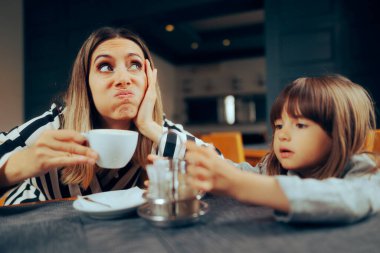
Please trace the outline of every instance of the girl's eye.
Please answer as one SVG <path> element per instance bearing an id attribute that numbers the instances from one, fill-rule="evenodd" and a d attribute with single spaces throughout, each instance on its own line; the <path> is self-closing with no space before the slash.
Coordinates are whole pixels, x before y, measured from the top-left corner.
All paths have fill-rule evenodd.
<path id="1" fill-rule="evenodd" d="M 307 128 L 307 125 L 302 123 L 298 123 L 296 124 L 297 128 L 304 129 L 302 128 Z"/>
<path id="2" fill-rule="evenodd" d="M 112 72 L 113 70 L 112 66 L 110 64 L 106 63 L 102 63 L 98 65 L 98 68 L 100 72 Z"/>
<path id="3" fill-rule="evenodd" d="M 275 130 L 279 130 L 282 129 L 282 124 L 276 124 L 274 125 L 275 129 Z"/>
<path id="4" fill-rule="evenodd" d="M 132 71 L 134 71 L 138 70 L 138 71 L 142 69 L 142 64 L 138 62 L 132 62 L 128 69 Z"/>

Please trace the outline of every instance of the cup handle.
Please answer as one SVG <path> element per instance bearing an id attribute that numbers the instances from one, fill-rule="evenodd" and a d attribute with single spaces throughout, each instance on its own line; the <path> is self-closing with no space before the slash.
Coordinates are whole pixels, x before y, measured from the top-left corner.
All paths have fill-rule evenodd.
<path id="1" fill-rule="evenodd" d="M 89 134 L 86 132 L 81 132 L 81 135 L 85 137 L 86 139 L 86 146 L 90 146 L 89 141 Z"/>

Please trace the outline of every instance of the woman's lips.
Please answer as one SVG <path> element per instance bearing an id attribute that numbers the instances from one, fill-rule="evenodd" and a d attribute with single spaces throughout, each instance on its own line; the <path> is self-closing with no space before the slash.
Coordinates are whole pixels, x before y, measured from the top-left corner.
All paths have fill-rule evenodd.
<path id="1" fill-rule="evenodd" d="M 116 93 L 115 96 L 115 97 L 123 99 L 126 98 L 130 98 L 134 96 L 133 92 L 129 91 L 120 91 Z"/>

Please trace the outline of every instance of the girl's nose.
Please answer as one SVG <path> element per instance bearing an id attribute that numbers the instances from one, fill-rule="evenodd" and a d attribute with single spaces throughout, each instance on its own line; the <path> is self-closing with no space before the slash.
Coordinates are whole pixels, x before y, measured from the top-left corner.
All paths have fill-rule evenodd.
<path id="1" fill-rule="evenodd" d="M 284 141 L 289 141 L 291 138 L 289 131 L 284 127 L 278 131 L 278 136 L 279 140 Z"/>

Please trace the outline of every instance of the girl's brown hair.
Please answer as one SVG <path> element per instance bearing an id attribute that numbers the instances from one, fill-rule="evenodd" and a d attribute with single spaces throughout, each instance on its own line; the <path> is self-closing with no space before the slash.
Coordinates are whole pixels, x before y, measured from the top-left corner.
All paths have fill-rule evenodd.
<path id="1" fill-rule="evenodd" d="M 91 59 L 94 51 L 100 44 L 108 40 L 116 38 L 123 38 L 133 41 L 142 49 L 145 59 L 149 60 L 154 70 L 154 64 L 150 52 L 145 43 L 136 35 L 127 29 L 119 28 L 104 27 L 97 30 L 90 35 L 84 43 L 78 53 L 73 65 L 70 83 L 65 98 L 66 107 L 64 113 L 64 119 L 63 128 L 75 130 L 81 132 L 85 132 L 91 129 L 98 128 L 100 116 L 95 107 L 89 86 L 89 74 L 91 63 Z M 67 167 L 62 170 L 62 181 L 67 184 L 79 183 L 84 188 L 88 187 L 95 173 L 96 166 L 85 165 L 77 165 L 72 167 Z M 131 161 L 142 166 L 146 165 L 146 157 L 151 151 L 153 143 L 151 140 L 139 133 L 139 138 L 135 154 Z M 157 82 L 154 87 L 156 87 L 157 99 L 154 107 L 153 116 L 154 121 L 161 125 L 163 121 L 163 111 L 160 90 Z M 131 130 L 139 131 L 133 123 L 131 124 Z"/>
<path id="2" fill-rule="evenodd" d="M 310 77 L 299 78 L 294 81 L 282 91 L 273 104 L 270 115 L 270 120 L 273 131 L 275 131 L 274 122 L 281 117 L 282 111 L 285 110 L 291 117 L 305 117 L 315 122 L 321 126 L 332 139 L 332 149 L 324 163 L 318 168 L 311 172 L 310 177 L 321 179 L 332 177 L 338 177 L 342 175 L 345 165 L 350 157 L 355 154 L 362 152 L 366 138 L 372 130 L 376 129 L 376 123 L 373 102 L 370 96 L 364 88 L 344 77 L 339 75 L 332 76 Z M 272 149 L 265 159 L 267 160 L 267 173 L 270 175 L 284 174 L 285 172 L 275 155 L 272 147 Z"/>

